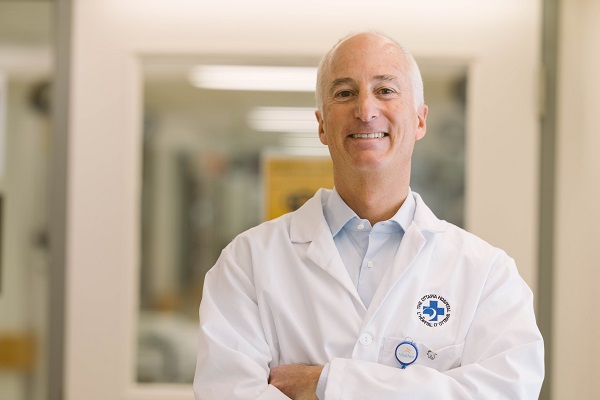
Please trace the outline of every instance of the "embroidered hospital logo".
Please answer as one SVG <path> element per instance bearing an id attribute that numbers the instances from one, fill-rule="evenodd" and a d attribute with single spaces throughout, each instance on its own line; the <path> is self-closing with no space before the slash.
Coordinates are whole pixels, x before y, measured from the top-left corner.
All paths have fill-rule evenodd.
<path id="1" fill-rule="evenodd" d="M 444 297 L 434 294 L 429 294 L 422 297 L 417 304 L 417 316 L 422 323 L 430 327 L 436 327 L 441 326 L 447 323 L 451 315 L 451 308 L 449 303 Z"/>

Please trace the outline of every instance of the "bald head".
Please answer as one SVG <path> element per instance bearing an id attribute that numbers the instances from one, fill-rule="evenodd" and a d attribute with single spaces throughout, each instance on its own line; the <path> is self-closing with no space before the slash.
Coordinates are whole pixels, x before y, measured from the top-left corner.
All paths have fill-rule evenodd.
<path id="1" fill-rule="evenodd" d="M 408 50 L 392 39 L 382 34 L 371 32 L 362 32 L 364 33 L 352 34 L 342 39 L 337 43 L 324 55 L 319 64 L 317 75 L 316 98 L 317 107 L 322 114 L 325 90 L 331 75 L 332 69 L 336 69 L 336 55 L 340 52 L 354 51 L 359 52 L 361 47 L 366 45 L 375 44 L 380 45 L 384 48 L 392 48 L 397 50 L 399 63 L 404 66 L 410 85 L 414 102 L 415 109 L 418 110 L 424 103 L 423 84 L 420 72 L 415 60 Z"/>

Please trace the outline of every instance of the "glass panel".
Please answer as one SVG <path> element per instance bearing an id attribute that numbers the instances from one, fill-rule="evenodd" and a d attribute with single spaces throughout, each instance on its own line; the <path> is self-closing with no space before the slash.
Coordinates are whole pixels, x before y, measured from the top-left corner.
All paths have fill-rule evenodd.
<path id="1" fill-rule="evenodd" d="M 193 379 L 198 322 L 198 310 L 204 275 L 214 264 L 221 251 L 237 234 L 269 218 L 298 207 L 320 186 L 332 187 L 331 166 L 327 150 L 318 140 L 314 111 L 314 92 L 241 91 L 199 88 L 191 85 L 189 75 L 195 65 L 254 65 L 315 66 L 319 60 L 243 59 L 206 58 L 200 59 L 144 59 L 144 121 L 140 322 L 138 336 L 137 376 L 139 382 L 189 383 Z M 463 219 L 465 96 L 466 68 L 433 66 L 422 67 L 430 113 L 427 138 L 419 143 L 415 154 L 413 173 L 413 189 L 422 193 L 440 217 L 461 224 Z"/>
<path id="2" fill-rule="evenodd" d="M 420 63 L 425 89 L 425 101 L 429 108 L 426 136 L 416 144 L 413 159 L 411 182 L 411 188 L 420 194 L 437 216 L 464 228 L 465 136 L 467 71 L 465 66 L 446 62 Z"/>

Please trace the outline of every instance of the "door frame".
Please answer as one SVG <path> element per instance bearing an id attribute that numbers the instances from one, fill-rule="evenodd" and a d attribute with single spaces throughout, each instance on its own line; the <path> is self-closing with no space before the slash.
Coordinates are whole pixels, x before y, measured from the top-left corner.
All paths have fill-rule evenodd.
<path id="1" fill-rule="evenodd" d="M 373 0 L 366 12 L 362 1 L 302 2 L 292 15 L 283 3 L 272 0 L 253 2 L 234 0 L 208 5 L 201 1 L 179 0 L 168 2 L 141 0 L 108 0 L 100 1 L 73 0 L 68 92 L 70 99 L 67 118 L 69 135 L 64 142 L 66 183 L 65 274 L 64 399 L 192 400 L 191 386 L 142 384 L 135 383 L 135 355 L 138 316 L 141 176 L 142 88 L 141 58 L 146 55 L 243 54 L 284 54 L 315 57 L 324 53 L 334 42 L 351 31 L 376 29 L 402 41 L 418 59 L 465 60 L 468 65 L 466 205 L 465 216 L 467 229 L 503 249 L 516 259 L 520 272 L 535 291 L 537 283 L 539 169 L 538 74 L 539 69 L 541 2 L 463 0 L 432 6 L 426 2 L 399 1 L 392 5 L 384 0 Z M 378 21 L 375 28 L 368 21 Z"/>

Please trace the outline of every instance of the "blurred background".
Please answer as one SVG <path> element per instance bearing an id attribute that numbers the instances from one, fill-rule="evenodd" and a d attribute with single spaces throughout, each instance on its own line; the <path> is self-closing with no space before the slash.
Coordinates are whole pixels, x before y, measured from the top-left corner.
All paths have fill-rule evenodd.
<path id="1" fill-rule="evenodd" d="M 600 220 L 600 136 L 595 119 L 600 106 L 599 2 L 594 0 L 506 0 L 408 1 L 308 0 L 288 6 L 272 0 L 211 2 L 200 0 L 103 0 L 0 0 L 0 400 L 192 399 L 191 386 L 194 371 L 198 310 L 204 274 L 235 235 L 265 220 L 297 208 L 319 187 L 333 187 L 328 151 L 318 140 L 315 118 L 314 81 L 318 60 L 338 39 L 354 31 L 379 30 L 409 47 L 421 68 L 429 110 L 427 136 L 416 146 L 411 185 L 439 216 L 471 231 L 511 254 L 536 297 L 536 315 L 546 342 L 547 376 L 540 399 L 600 399 L 600 368 L 596 366 L 600 322 L 595 321 L 595 289 L 600 280 L 600 263 L 594 252 Z"/>

